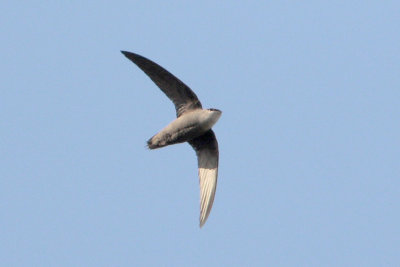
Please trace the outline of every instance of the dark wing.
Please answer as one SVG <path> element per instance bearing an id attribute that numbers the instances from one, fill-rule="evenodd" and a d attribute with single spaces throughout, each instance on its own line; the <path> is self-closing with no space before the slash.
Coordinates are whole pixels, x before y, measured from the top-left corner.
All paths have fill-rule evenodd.
<path id="1" fill-rule="evenodd" d="M 200 189 L 200 227 L 202 227 L 206 221 L 210 213 L 214 200 L 216 190 L 218 173 L 218 165 L 219 157 L 218 144 L 214 133 L 211 129 L 204 134 L 188 142 L 193 147 L 196 152 L 198 160 L 198 170 Z"/>
<path id="2" fill-rule="evenodd" d="M 124 55 L 134 63 L 151 78 L 151 79 L 168 97 L 174 104 L 176 109 L 177 117 L 181 116 L 185 112 L 188 110 L 202 108 L 202 105 L 193 91 L 181 81 L 172 74 L 157 64 L 150 60 L 140 55 L 125 51 L 121 51 Z"/>

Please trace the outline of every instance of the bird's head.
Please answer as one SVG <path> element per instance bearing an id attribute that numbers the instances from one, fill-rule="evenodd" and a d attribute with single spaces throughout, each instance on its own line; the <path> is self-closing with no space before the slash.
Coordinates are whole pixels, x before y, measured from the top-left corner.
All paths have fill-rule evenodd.
<path id="1" fill-rule="evenodd" d="M 222 111 L 218 110 L 218 109 L 211 108 L 206 110 L 209 111 L 211 113 L 211 117 L 213 118 L 214 123 L 219 119 L 222 114 Z"/>

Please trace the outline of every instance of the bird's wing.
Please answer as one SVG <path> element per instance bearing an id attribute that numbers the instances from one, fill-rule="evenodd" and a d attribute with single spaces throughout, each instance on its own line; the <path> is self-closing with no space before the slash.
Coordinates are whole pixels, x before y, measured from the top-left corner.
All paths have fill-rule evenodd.
<path id="1" fill-rule="evenodd" d="M 189 142 L 196 152 L 198 160 L 198 169 L 200 189 L 200 227 L 202 227 L 206 221 L 210 213 L 214 200 L 217 185 L 218 167 L 219 156 L 218 145 L 214 132 L 211 129 L 204 134 L 190 141 Z"/>
<path id="2" fill-rule="evenodd" d="M 172 74 L 154 62 L 144 57 L 137 54 L 125 51 L 121 51 L 124 55 L 134 63 L 143 71 L 147 74 L 150 78 L 168 97 L 175 105 L 177 117 L 178 117 L 188 110 L 202 108 L 201 104 L 194 92 L 186 85 Z"/>

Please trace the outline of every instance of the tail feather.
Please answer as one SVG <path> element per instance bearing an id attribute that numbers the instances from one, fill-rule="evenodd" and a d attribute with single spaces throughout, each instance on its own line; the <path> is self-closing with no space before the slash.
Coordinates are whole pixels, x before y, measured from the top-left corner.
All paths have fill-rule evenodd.
<path id="1" fill-rule="evenodd" d="M 151 138 L 147 141 L 147 147 L 150 149 L 155 149 L 159 147 L 153 142 L 153 137 Z"/>
<path id="2" fill-rule="evenodd" d="M 157 149 L 163 147 L 167 145 L 165 142 L 160 142 L 157 138 L 156 139 L 154 135 L 153 137 L 148 140 L 147 143 L 147 147 L 152 150 L 153 149 Z"/>

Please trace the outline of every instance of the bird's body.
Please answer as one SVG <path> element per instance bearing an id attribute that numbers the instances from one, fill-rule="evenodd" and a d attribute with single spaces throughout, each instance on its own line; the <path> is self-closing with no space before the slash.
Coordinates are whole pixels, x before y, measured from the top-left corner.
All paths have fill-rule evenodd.
<path id="1" fill-rule="evenodd" d="M 148 148 L 153 149 L 160 148 L 165 146 L 189 141 L 203 134 L 210 129 L 217 121 L 221 115 L 221 111 L 215 110 L 195 109 L 195 110 L 187 112 L 182 115 L 173 121 L 164 128 L 158 133 L 148 140 Z"/>
<path id="2" fill-rule="evenodd" d="M 178 143 L 188 142 L 196 152 L 198 163 L 198 172 L 200 188 L 200 227 L 203 226 L 209 215 L 213 204 L 217 184 L 219 156 L 218 145 L 215 135 L 211 128 L 218 120 L 223 112 L 217 109 L 203 109 L 201 104 L 194 92 L 180 80 L 159 65 L 144 57 L 130 52 L 121 51 L 124 55 L 145 72 L 150 78 L 167 96 L 175 104 L 177 118 L 155 135 L 147 141 L 148 147 L 154 149 Z"/>

